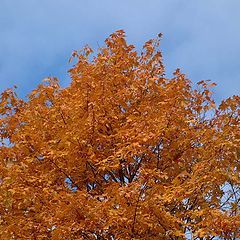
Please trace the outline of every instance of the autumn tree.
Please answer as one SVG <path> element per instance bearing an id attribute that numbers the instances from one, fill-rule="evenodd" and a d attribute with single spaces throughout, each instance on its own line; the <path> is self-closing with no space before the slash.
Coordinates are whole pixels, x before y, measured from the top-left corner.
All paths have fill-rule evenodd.
<path id="1" fill-rule="evenodd" d="M 170 79 L 166 77 L 159 47 L 161 36 L 145 43 L 141 52 L 137 52 L 133 46 L 126 43 L 124 31 L 120 30 L 114 33 L 104 41 L 106 45 L 93 54 L 93 50 L 88 46 L 79 52 L 74 52 L 75 65 L 69 71 L 72 81 L 68 87 L 61 88 L 56 78 L 48 79 L 31 92 L 26 101 L 19 99 L 11 88 L 1 94 L 0 109 L 0 134 L 1 138 L 0 155 L 0 239 L 64 239 L 68 240 L 79 239 L 115 240 L 124 239 L 240 239 L 240 149 L 239 145 L 240 135 L 239 121 L 240 105 L 240 96 L 234 96 L 224 100 L 217 108 L 212 98 L 210 88 L 216 85 L 208 81 L 200 81 L 196 87 L 177 69 Z"/>

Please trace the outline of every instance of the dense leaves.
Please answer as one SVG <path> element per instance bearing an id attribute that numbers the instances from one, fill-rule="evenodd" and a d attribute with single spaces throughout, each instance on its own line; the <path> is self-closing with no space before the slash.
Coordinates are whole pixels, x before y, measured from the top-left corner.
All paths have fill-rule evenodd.
<path id="1" fill-rule="evenodd" d="M 73 56 L 77 61 L 73 68 L 69 71 L 72 81 L 69 87 L 61 88 L 56 78 L 48 79 L 30 94 L 27 102 L 18 98 L 13 90 L 9 89 L 2 93 L 0 104 L 0 134 L 1 138 L 0 155 L 0 239 L 7 239 L 172 239 L 218 239 L 240 239 L 240 149 L 239 145 L 240 135 L 239 123 L 240 97 L 234 96 L 222 102 L 219 107 L 215 106 L 210 89 L 215 84 L 202 80 L 195 89 L 189 80 L 177 69 L 171 79 L 165 77 L 161 54 L 158 49 L 161 35 L 156 39 L 146 42 L 139 55 L 133 46 L 126 43 L 124 31 L 117 31 L 105 41 L 106 46 L 102 48 L 93 56 L 91 47 L 86 47 L 80 52 L 74 52 Z"/>

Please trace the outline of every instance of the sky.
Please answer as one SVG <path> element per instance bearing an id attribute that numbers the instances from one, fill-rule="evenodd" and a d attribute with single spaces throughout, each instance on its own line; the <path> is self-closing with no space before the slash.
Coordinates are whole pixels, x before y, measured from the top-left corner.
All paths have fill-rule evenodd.
<path id="1" fill-rule="evenodd" d="M 239 12 L 240 6 L 240 0 L 123 0 L 119 1 L 107 0 L 0 0 L 0 92 L 7 88 L 17 85 L 17 91 L 19 96 L 24 98 L 32 90 L 45 78 L 51 76 L 58 77 L 62 86 L 66 86 L 71 82 L 67 72 L 73 66 L 67 62 L 74 50 L 79 50 L 87 44 L 96 49 L 104 44 L 104 40 L 113 32 L 120 29 L 125 30 L 128 43 L 136 45 L 139 50 L 146 40 L 156 37 L 159 32 L 163 33 L 161 48 L 168 77 L 178 67 L 195 83 L 203 79 L 209 79 L 218 84 L 214 90 L 217 101 L 240 93 L 240 16 Z"/>

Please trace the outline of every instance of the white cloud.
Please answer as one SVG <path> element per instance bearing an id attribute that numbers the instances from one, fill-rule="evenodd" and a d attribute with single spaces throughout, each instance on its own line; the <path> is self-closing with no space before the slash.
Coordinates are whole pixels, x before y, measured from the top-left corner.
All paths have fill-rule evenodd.
<path id="1" fill-rule="evenodd" d="M 240 67 L 238 57 L 240 53 L 240 32 L 238 31 L 240 19 L 239 11 L 240 1 L 236 0 L 227 1 L 223 0 L 206 0 L 198 1 L 176 0 L 124 0 L 120 1 L 104 0 L 67 0 L 39 0 L 1 0 L 0 17 L 0 91 L 9 86 L 15 84 L 19 85 L 21 96 L 25 95 L 47 75 L 57 75 L 63 80 L 67 78 L 67 69 L 70 67 L 67 62 L 72 50 L 81 48 L 85 44 L 96 46 L 99 41 L 100 46 L 109 34 L 118 29 L 125 29 L 130 42 L 138 45 L 162 32 L 164 36 L 162 44 L 162 48 L 167 69 L 170 71 L 179 66 L 195 81 L 202 79 L 211 79 L 220 85 L 217 89 L 219 97 L 226 97 L 232 94 L 239 94 L 240 88 L 240 82 L 238 70 Z"/>

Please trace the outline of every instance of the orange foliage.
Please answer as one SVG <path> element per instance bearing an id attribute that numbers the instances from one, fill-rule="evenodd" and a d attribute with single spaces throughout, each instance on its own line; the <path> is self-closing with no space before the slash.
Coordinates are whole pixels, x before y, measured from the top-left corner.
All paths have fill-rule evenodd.
<path id="1" fill-rule="evenodd" d="M 146 42 L 140 55 L 133 46 L 126 43 L 124 31 L 120 30 L 114 33 L 105 41 L 106 46 L 100 49 L 93 58 L 90 46 L 73 54 L 77 62 L 69 72 L 72 80 L 69 87 L 61 88 L 56 78 L 48 79 L 30 94 L 27 101 L 20 100 L 11 88 L 2 93 L 0 104 L 0 134 L 1 138 L 0 157 L 0 239 L 110 239 L 185 239 L 188 234 L 193 239 L 213 239 L 218 236 L 224 239 L 240 239 L 240 174 L 240 149 L 239 145 L 240 133 L 239 127 L 240 97 L 234 96 L 222 102 L 220 106 L 216 107 L 209 88 L 215 85 L 206 81 L 200 81 L 195 89 L 192 84 L 177 68 L 172 79 L 166 78 L 161 54 L 158 49 L 161 35 L 156 39 Z"/>

